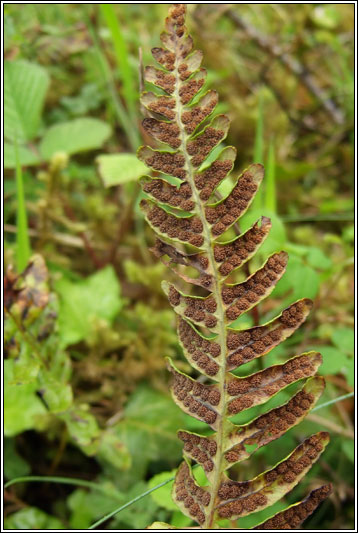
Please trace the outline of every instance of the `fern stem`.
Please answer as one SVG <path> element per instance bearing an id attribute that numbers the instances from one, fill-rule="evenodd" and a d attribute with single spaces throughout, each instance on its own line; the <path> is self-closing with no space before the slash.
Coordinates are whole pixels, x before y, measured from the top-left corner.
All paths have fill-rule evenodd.
<path id="1" fill-rule="evenodd" d="M 195 173 L 186 147 L 189 136 L 185 131 L 181 120 L 182 106 L 179 94 L 180 81 L 178 68 L 179 64 L 178 58 L 180 54 L 176 54 L 175 71 L 175 75 L 176 81 L 174 94 L 177 106 L 176 109 L 176 122 L 179 127 L 182 150 L 185 160 L 185 167 L 187 171 L 187 180 L 191 187 L 196 206 L 195 211 L 202 223 L 203 227 L 204 242 L 203 247 L 207 255 L 209 262 L 209 267 L 213 274 L 214 286 L 211 290 L 217 304 L 218 321 L 220 325 L 220 329 L 217 340 L 221 348 L 221 353 L 219 361 L 220 370 L 217 376 L 221 398 L 225 398 L 227 372 L 226 369 L 226 321 L 224 307 L 221 294 L 221 284 L 216 262 L 214 256 L 211 231 L 205 215 L 205 209 L 196 187 L 194 179 Z M 219 413 L 220 421 L 217 431 L 216 439 L 218 460 L 216 461 L 213 479 L 210 489 L 210 502 L 206 516 L 206 520 L 201 529 L 212 529 L 214 526 L 214 517 L 217 495 L 222 479 L 222 468 L 223 448 L 224 426 L 225 420 L 226 402 L 222 401 L 222 409 Z"/>

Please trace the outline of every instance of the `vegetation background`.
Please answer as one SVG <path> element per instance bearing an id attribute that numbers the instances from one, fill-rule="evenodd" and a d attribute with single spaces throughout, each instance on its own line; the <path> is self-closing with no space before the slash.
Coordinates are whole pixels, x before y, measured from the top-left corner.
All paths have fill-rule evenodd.
<path id="1" fill-rule="evenodd" d="M 190 371 L 176 339 L 174 315 L 160 287 L 161 279 L 170 279 L 173 274 L 148 252 L 154 238 L 137 207 L 142 196 L 137 179 L 146 171 L 134 156 L 138 146 L 146 141 L 139 104 L 139 46 L 143 51 L 143 64 L 152 64 L 150 49 L 158 44 L 168 5 L 154 4 L 6 4 L 4 8 L 5 76 L 5 264 L 14 266 L 6 275 L 5 370 L 5 474 L 8 481 L 21 476 L 66 476 L 77 480 L 74 485 L 45 481 L 14 484 L 5 489 L 5 527 L 11 529 L 87 528 L 104 515 L 172 476 L 181 458 L 181 445 L 176 436 L 177 429 L 201 430 L 201 424 L 180 411 L 169 396 L 164 357 L 170 355 L 180 369 Z M 219 111 L 228 114 L 233 122 L 227 142 L 239 149 L 235 172 L 256 161 L 266 164 L 265 186 L 250 213 L 243 219 L 243 229 L 262 214 L 272 217 L 273 229 L 263 254 L 283 249 L 291 254 L 287 272 L 269 299 L 259 306 L 259 321 L 267 321 L 296 299 L 310 296 L 316 305 L 307 322 L 295 335 L 265 357 L 265 367 L 312 348 L 325 356 L 320 372 L 328 382 L 320 404 L 353 392 L 353 337 L 353 44 L 354 4 L 336 4 L 188 4 L 188 25 L 197 47 L 203 50 L 209 85 L 220 93 Z M 249 479 L 287 455 L 305 436 L 320 430 L 330 430 L 332 441 L 322 458 L 294 491 L 273 507 L 240 520 L 237 527 L 249 528 L 329 480 L 334 483 L 334 493 L 305 524 L 306 529 L 354 529 L 353 471 L 353 397 L 349 397 L 309 415 L 304 422 L 233 470 L 235 479 Z M 159 519 L 183 528 L 191 523 L 170 500 L 170 483 L 129 506 L 104 524 L 107 529 L 140 529 Z M 264 409 L 285 401 L 292 388 L 279 394 Z M 250 313 L 238 321 L 238 327 L 247 327 L 254 322 Z M 257 407 L 240 416 L 243 423 L 259 413 Z M 24 270 L 32 254 L 37 254 L 31 266 L 20 279 L 15 276 Z M 245 374 L 254 371 L 256 362 L 246 365 Z"/>

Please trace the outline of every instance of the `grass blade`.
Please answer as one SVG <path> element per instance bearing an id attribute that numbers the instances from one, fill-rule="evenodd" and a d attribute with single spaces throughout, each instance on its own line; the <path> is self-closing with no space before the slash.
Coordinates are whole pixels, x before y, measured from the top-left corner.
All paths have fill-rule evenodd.
<path id="1" fill-rule="evenodd" d="M 276 191 L 275 174 L 276 165 L 275 160 L 275 148 L 273 139 L 271 139 L 269 146 L 267 161 L 266 173 L 266 177 L 265 184 L 266 182 L 265 195 L 265 208 L 271 212 L 276 213 L 277 211 Z"/>
<path id="2" fill-rule="evenodd" d="M 152 488 L 139 495 L 125 504 L 111 512 L 107 514 L 100 519 L 89 527 L 90 530 L 94 529 L 100 525 L 104 522 L 136 502 L 158 489 L 165 485 L 174 480 L 175 476 L 172 477 L 159 484 Z"/>
<path id="3" fill-rule="evenodd" d="M 331 400 L 319 405 L 318 405 L 311 410 L 311 412 L 313 412 L 326 407 L 330 405 L 332 405 L 336 403 L 352 397 L 354 396 L 354 392 L 350 392 L 352 393 L 348 393 L 345 395 L 343 395 Z"/>
<path id="4" fill-rule="evenodd" d="M 18 272 L 22 272 L 25 268 L 29 260 L 31 253 L 30 241 L 29 236 L 27 218 L 22 172 L 18 151 L 18 147 L 17 140 L 15 140 L 14 147 L 15 151 L 16 173 L 17 210 L 17 223 L 16 246 L 16 264 Z"/>
<path id="5" fill-rule="evenodd" d="M 119 73 L 123 84 L 123 95 L 127 105 L 134 126 L 136 117 L 136 106 L 137 96 L 135 86 L 129 61 L 128 51 L 115 10 L 112 4 L 100 4 L 100 8 L 106 22 L 107 26 L 110 31 L 116 55 L 116 59 Z"/>
<path id="6" fill-rule="evenodd" d="M 253 162 L 258 163 L 264 164 L 263 158 L 264 144 L 264 109 L 262 91 L 261 89 L 258 96 L 258 116 L 256 126 L 255 141 L 254 145 Z M 252 205 L 252 209 L 256 209 L 261 210 L 263 202 L 263 186 L 262 183 L 256 195 Z"/>
<path id="7" fill-rule="evenodd" d="M 102 493 L 113 498 L 113 492 L 109 489 L 102 486 L 96 483 L 85 480 L 80 479 L 57 476 L 25 476 L 21 477 L 15 478 L 5 483 L 4 488 L 6 489 L 13 485 L 20 483 L 33 482 L 49 482 L 79 486 L 91 489 Z"/>
<path id="8" fill-rule="evenodd" d="M 86 22 L 98 60 L 99 66 L 102 72 L 102 76 L 105 81 L 110 98 L 110 102 L 114 110 L 116 116 L 121 127 L 125 133 L 132 150 L 135 152 L 140 144 L 140 140 L 138 132 L 136 128 L 134 128 L 129 116 L 120 99 L 117 93 L 110 66 L 106 58 L 101 49 L 100 43 L 94 27 L 92 25 L 89 12 L 85 12 L 87 20 Z"/>

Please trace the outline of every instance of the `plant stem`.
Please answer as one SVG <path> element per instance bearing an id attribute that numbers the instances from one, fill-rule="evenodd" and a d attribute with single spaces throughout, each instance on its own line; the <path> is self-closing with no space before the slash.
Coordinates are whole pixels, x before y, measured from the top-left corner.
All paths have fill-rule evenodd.
<path id="1" fill-rule="evenodd" d="M 213 478 L 210 490 L 211 499 L 206 515 L 206 520 L 201 529 L 214 529 L 215 506 L 218 492 L 222 478 L 223 443 L 226 407 L 225 395 L 227 374 L 226 367 L 226 320 L 222 295 L 222 284 L 214 256 L 211 231 L 205 216 L 205 209 L 194 182 L 195 172 L 188 153 L 186 147 L 189 136 L 186 132 L 181 121 L 181 117 L 183 109 L 180 99 L 179 92 L 180 81 L 178 67 L 178 58 L 176 60 L 174 73 L 176 78 L 174 95 L 176 102 L 176 122 L 179 127 L 182 150 L 185 160 L 185 168 L 187 172 L 188 182 L 191 187 L 196 207 L 195 212 L 202 222 L 203 228 L 204 241 L 203 248 L 206 252 L 209 263 L 209 269 L 213 272 L 214 286 L 212 290 L 213 295 L 217 304 L 217 313 L 220 329 L 217 340 L 221 348 L 221 353 L 219 361 L 220 370 L 217 376 L 219 390 L 222 399 L 221 404 L 221 412 L 218 412 L 219 424 L 216 435 L 217 452 L 215 456 L 219 459 L 215 463 Z M 176 54 L 176 59 L 179 55 L 179 50 Z"/>

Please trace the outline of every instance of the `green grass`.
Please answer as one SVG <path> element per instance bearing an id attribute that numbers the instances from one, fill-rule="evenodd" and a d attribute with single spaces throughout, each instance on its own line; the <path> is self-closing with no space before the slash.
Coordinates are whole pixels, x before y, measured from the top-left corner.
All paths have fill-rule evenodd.
<path id="1" fill-rule="evenodd" d="M 31 251 L 26 210 L 22 170 L 19 157 L 17 139 L 14 143 L 16 167 L 16 183 L 17 205 L 17 216 L 16 223 L 17 227 L 16 240 L 16 264 L 18 272 L 22 272 L 25 268 L 31 255 Z"/>

